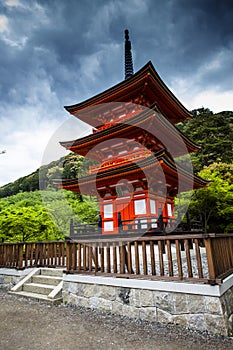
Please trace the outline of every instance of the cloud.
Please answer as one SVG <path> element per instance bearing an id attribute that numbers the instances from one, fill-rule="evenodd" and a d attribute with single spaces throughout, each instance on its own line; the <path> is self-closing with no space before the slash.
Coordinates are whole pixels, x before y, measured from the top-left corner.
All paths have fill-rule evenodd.
<path id="1" fill-rule="evenodd" d="M 199 93 L 192 99 L 190 98 L 186 100 L 189 104 L 189 108 L 191 109 L 195 109 L 203 107 L 208 108 L 216 113 L 221 112 L 222 112 L 224 108 L 225 111 L 233 111 L 233 89 L 232 91 L 224 92 L 219 92 L 208 90 L 204 90 Z"/>
<path id="2" fill-rule="evenodd" d="M 6 16 L 4 15 L 0 15 L 0 33 L 3 33 L 7 31 L 8 29 L 8 20 Z"/>
<path id="3" fill-rule="evenodd" d="M 16 7 L 20 6 L 20 1 L 18 0 L 7 0 L 6 3 L 6 5 L 12 7 Z"/>

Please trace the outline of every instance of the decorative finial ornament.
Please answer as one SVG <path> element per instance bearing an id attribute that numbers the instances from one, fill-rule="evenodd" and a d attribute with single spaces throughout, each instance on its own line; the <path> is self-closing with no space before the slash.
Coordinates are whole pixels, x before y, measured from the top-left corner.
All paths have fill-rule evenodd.
<path id="1" fill-rule="evenodd" d="M 129 39 L 129 32 L 126 28 L 125 33 L 125 79 L 127 79 L 131 77 L 134 73 L 133 69 L 133 65 L 131 49 L 131 43 Z"/>

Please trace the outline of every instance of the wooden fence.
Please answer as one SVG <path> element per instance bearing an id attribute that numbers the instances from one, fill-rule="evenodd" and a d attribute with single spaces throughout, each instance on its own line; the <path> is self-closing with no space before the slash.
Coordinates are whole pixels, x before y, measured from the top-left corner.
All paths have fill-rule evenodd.
<path id="1" fill-rule="evenodd" d="M 58 241 L 50 242 L 31 242 L 9 243 L 0 244 L 0 267 L 13 268 L 19 269 L 35 267 L 66 267 L 66 259 L 67 251 L 66 253 L 67 246 L 66 242 Z"/>
<path id="2" fill-rule="evenodd" d="M 146 236 L 137 238 L 137 240 L 129 237 L 110 237 L 103 236 L 99 238 L 84 238 L 77 241 L 57 242 L 11 243 L 6 243 L 0 244 L 0 267 L 15 268 L 19 269 L 38 266 L 45 267 L 64 267 L 67 273 L 94 274 L 96 275 L 133 278 L 171 280 L 181 280 L 214 284 L 220 284 L 225 277 L 233 273 L 233 234 L 224 235 L 222 234 L 186 234 L 184 235 Z"/>

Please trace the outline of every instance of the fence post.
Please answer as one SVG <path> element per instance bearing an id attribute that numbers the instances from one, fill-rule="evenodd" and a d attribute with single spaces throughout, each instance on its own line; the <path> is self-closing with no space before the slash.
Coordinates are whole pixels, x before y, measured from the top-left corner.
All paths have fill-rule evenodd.
<path id="1" fill-rule="evenodd" d="M 66 243 L 66 260 L 67 272 L 70 272 L 71 270 L 72 262 L 71 259 L 72 261 L 71 247 L 72 249 L 71 244 L 71 243 L 72 242 L 68 241 Z"/>
<path id="2" fill-rule="evenodd" d="M 23 251 L 24 243 L 19 243 L 18 248 L 18 257 L 17 261 L 18 260 L 16 264 L 17 265 L 16 268 L 18 269 L 22 269 L 23 267 Z"/>
<path id="3" fill-rule="evenodd" d="M 212 240 L 213 238 L 211 237 L 207 234 L 208 235 L 204 235 L 204 242 L 206 250 L 207 261 L 208 265 L 209 277 L 209 283 L 214 285 L 215 283 L 216 285 L 216 273 L 214 257 L 214 253 L 212 244 Z"/>

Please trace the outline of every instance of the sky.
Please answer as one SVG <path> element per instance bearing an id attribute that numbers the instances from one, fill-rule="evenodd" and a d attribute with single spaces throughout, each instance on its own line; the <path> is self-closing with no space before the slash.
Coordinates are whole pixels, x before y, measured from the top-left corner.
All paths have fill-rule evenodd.
<path id="1" fill-rule="evenodd" d="M 124 80 L 124 29 L 129 29 L 135 72 L 151 60 L 160 77 L 180 101 L 190 110 L 203 107 L 208 108 L 215 113 L 226 110 L 233 110 L 233 0 L 43 0 L 0 0 L 0 128 L 1 132 L 0 152 L 6 149 L 6 153 L 0 154 L 0 186 L 34 172 L 43 162 L 58 159 L 64 152 L 58 142 L 77 138 L 90 131 L 88 126 L 80 123 L 65 110 L 63 106 L 78 103 Z M 51 139 L 56 146 L 51 158 L 47 157 Z"/>

